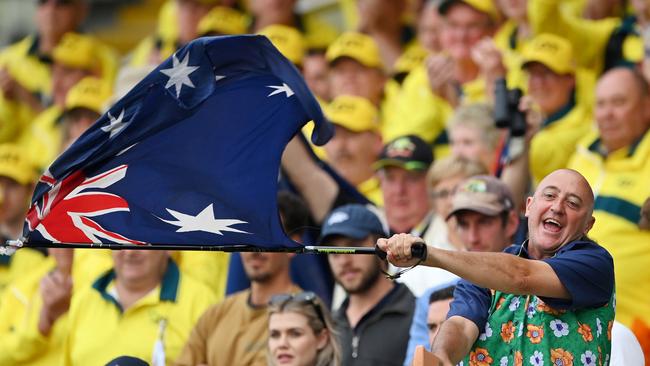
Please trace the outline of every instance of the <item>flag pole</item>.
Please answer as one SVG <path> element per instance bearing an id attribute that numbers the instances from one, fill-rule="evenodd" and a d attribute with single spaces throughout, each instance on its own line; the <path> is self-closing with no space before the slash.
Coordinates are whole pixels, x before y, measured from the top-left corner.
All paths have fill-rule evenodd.
<path id="1" fill-rule="evenodd" d="M 64 248 L 126 250 L 178 250 L 201 251 L 242 252 L 259 252 L 311 254 L 360 254 L 381 255 L 375 247 L 349 247 L 327 246 L 310 246 L 280 247 L 273 248 L 267 247 L 260 247 L 248 245 L 191 245 L 169 244 L 154 244 L 142 245 L 128 244 L 106 243 L 78 243 L 24 242 L 20 240 L 8 240 L 4 244 L 0 245 L 0 249 L 11 250 L 15 250 L 23 247 L 42 248 Z"/>

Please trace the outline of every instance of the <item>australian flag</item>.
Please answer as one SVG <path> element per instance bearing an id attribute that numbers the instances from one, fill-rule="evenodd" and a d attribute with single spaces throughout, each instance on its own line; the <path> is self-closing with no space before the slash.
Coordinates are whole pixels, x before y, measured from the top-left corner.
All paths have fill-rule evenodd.
<path id="1" fill-rule="evenodd" d="M 94 243 L 194 245 L 249 245 L 261 247 L 292 247 L 297 245 L 284 234 L 277 212 L 276 193 L 281 154 L 287 143 L 307 121 L 314 120 L 316 125 L 312 139 L 315 144 L 323 144 L 332 136 L 332 129 L 298 71 L 263 36 L 231 36 L 198 39 L 181 49 L 152 72 L 111 108 L 47 169 L 37 184 L 23 231 L 24 243 Z"/>

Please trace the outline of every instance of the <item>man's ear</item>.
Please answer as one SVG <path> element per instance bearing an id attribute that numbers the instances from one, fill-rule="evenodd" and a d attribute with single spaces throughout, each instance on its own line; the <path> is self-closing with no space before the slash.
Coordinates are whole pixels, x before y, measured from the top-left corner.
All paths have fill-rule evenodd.
<path id="1" fill-rule="evenodd" d="M 529 215 L 530 205 L 531 207 L 534 198 L 532 196 L 528 196 L 530 197 L 527 197 L 526 202 L 525 216 L 528 217 Z"/>
<path id="2" fill-rule="evenodd" d="M 591 216 L 588 220 L 584 231 L 584 235 L 587 235 L 589 231 L 590 231 L 593 226 L 595 222 L 595 217 Z"/>

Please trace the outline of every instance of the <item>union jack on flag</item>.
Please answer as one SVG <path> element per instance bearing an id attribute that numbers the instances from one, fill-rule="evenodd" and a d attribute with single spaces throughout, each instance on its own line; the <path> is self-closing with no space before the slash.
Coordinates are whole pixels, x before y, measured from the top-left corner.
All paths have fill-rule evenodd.
<path id="1" fill-rule="evenodd" d="M 250 245 L 262 247 L 297 246 L 283 232 L 277 212 L 276 193 L 281 154 L 288 142 L 308 120 L 314 120 L 316 125 L 312 139 L 316 144 L 323 144 L 332 136 L 332 127 L 323 117 L 321 109 L 296 69 L 263 36 L 229 36 L 198 39 L 180 50 L 154 70 L 106 113 L 51 165 L 37 184 L 23 230 L 23 243 L 94 243 L 194 245 Z"/>

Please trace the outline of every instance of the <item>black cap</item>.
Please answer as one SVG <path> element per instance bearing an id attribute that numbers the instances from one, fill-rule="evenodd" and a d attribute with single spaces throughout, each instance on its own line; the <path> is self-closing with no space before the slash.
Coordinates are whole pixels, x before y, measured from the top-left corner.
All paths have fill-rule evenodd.
<path id="1" fill-rule="evenodd" d="M 395 139 L 384 146 L 378 160 L 373 165 L 374 169 L 377 170 L 390 166 L 396 166 L 407 170 L 426 171 L 433 162 L 433 151 L 431 145 L 426 142 L 419 137 L 414 135 L 407 135 Z"/>

